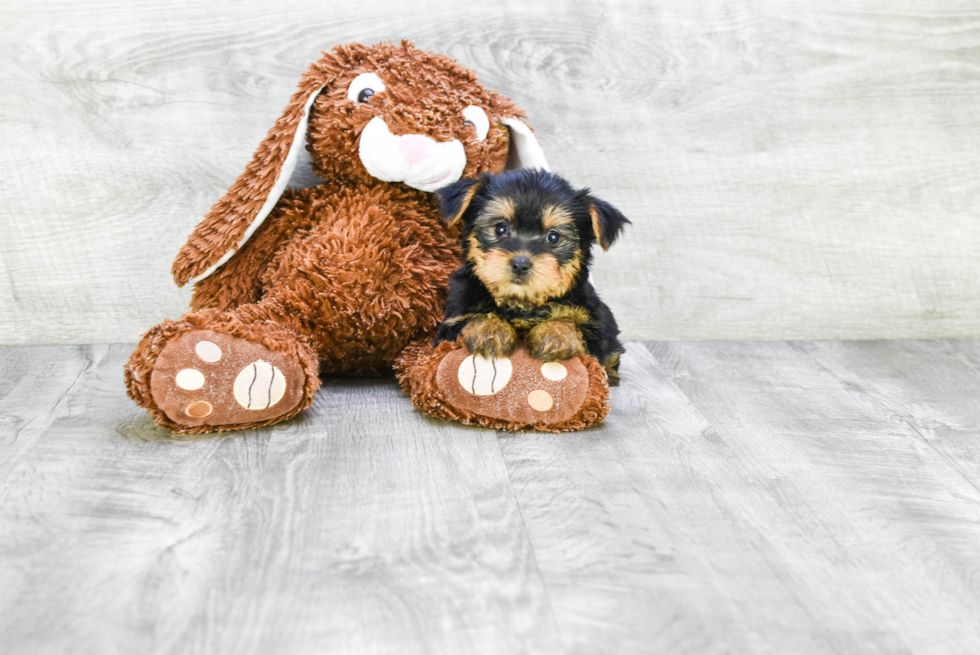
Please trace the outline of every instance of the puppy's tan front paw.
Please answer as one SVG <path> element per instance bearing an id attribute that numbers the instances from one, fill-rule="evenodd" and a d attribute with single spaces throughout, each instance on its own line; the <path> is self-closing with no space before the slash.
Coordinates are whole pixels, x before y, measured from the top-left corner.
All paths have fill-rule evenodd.
<path id="1" fill-rule="evenodd" d="M 463 328 L 462 333 L 463 341 L 468 351 L 472 354 L 489 358 L 494 357 L 505 357 L 512 352 L 517 339 L 517 333 L 511 325 L 495 314 L 487 314 L 473 319 Z"/>
<path id="2" fill-rule="evenodd" d="M 567 319 L 559 319 L 546 321 L 535 326 L 527 334 L 527 344 L 531 356 L 540 361 L 548 362 L 552 361 L 565 360 L 586 355 L 586 350 L 580 332 L 572 321 Z"/>

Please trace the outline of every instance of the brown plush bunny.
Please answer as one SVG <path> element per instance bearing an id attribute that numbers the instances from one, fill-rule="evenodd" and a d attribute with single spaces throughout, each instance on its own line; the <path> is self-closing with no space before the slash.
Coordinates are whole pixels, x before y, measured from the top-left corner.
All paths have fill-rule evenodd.
<path id="1" fill-rule="evenodd" d="M 191 310 L 179 321 L 166 321 L 146 332 L 125 369 L 128 392 L 161 425 L 181 434 L 265 426 L 290 418 L 310 405 L 321 373 L 370 376 L 389 373 L 400 354 L 402 379 L 425 379 L 449 348 L 434 352 L 430 341 L 442 317 L 447 279 L 460 262 L 459 232 L 442 221 L 433 191 L 459 179 L 513 167 L 548 167 L 521 111 L 510 100 L 479 85 L 474 74 L 447 57 L 418 50 L 407 41 L 398 46 L 384 42 L 374 46 L 340 45 L 311 65 L 283 113 L 237 181 L 197 227 L 173 264 L 177 284 L 196 283 Z M 303 190 L 285 189 L 304 141 L 323 184 Z M 579 391 L 602 392 L 604 380 L 583 378 L 569 383 Z M 479 409 L 447 417 L 481 423 Z M 426 394 L 412 390 L 415 403 L 431 412 Z M 571 427 L 600 420 L 605 413 L 603 409 Z"/>

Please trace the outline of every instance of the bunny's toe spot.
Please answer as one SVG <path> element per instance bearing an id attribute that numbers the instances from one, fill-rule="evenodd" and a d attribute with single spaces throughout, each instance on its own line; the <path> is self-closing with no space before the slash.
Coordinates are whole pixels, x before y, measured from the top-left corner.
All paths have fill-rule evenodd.
<path id="1" fill-rule="evenodd" d="M 568 374 L 568 370 L 561 363 L 555 362 L 548 362 L 541 365 L 541 372 L 542 376 L 549 380 L 556 381 L 563 380 Z"/>
<path id="2" fill-rule="evenodd" d="M 209 403 L 205 401 L 196 401 L 187 406 L 185 412 L 189 417 L 197 419 L 209 416 L 213 411 L 213 406 Z"/>
<path id="3" fill-rule="evenodd" d="M 175 384 L 182 389 L 190 391 L 201 389 L 205 382 L 205 377 L 199 370 L 189 368 L 180 370 L 175 377 Z"/>
<path id="4" fill-rule="evenodd" d="M 195 347 L 195 351 L 198 357 L 204 361 L 211 363 L 218 362 L 221 358 L 223 353 L 220 347 L 212 341 L 202 340 Z"/>
<path id="5" fill-rule="evenodd" d="M 531 408 L 538 412 L 546 412 L 554 406 L 554 401 L 551 395 L 546 391 L 538 389 L 528 393 L 527 401 Z"/>

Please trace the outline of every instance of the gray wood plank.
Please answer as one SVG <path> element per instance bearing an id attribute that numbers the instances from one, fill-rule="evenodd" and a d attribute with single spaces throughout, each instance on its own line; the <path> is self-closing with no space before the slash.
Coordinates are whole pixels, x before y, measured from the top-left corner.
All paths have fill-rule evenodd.
<path id="1" fill-rule="evenodd" d="M 976 110 L 980 9 L 974 0 L 826 0 L 819 3 L 637 0 L 458 3 L 418 0 L 409 10 L 398 0 L 277 3 L 272 21 L 267 3 L 251 1 L 45 0 L 6 6 L 0 28 L 0 64 L 7 82 L 0 110 L 0 227 L 0 343 L 78 343 L 135 340 L 146 328 L 186 310 L 189 294 L 172 286 L 170 264 L 189 231 L 234 181 L 292 93 L 301 72 L 325 49 L 345 41 L 413 38 L 420 47 L 452 55 L 526 108 L 554 168 L 623 209 L 634 221 L 623 242 L 597 261 L 594 276 L 630 339 L 934 337 L 980 335 L 977 170 L 980 165 L 980 114 Z"/>
<path id="2" fill-rule="evenodd" d="M 154 427 L 122 392 L 120 368 L 131 346 L 0 348 L 0 641 L 4 653 L 526 652 L 615 653 L 975 653 L 980 645 L 980 554 L 980 492 L 977 487 L 978 409 L 970 394 L 980 386 L 980 342 L 910 342 L 902 343 L 684 343 L 630 344 L 612 413 L 603 427 L 573 435 L 501 435 L 423 419 L 389 381 L 331 380 L 305 417 L 280 427 L 236 436 L 179 441 Z"/>
<path id="3" fill-rule="evenodd" d="M 97 355 L 60 402 L 47 401 L 55 411 L 30 448 L 0 481 L 0 638 L 4 653 L 468 653 L 561 652 L 552 615 L 493 432 L 428 421 L 414 411 L 392 380 L 331 380 L 319 394 L 314 407 L 301 418 L 274 428 L 222 437 L 178 441 L 156 427 L 123 393 L 120 370 L 132 346 L 94 348 Z M 87 362 L 76 348 L 37 350 L 42 359 L 54 352 L 84 368 Z M 19 404 L 5 405 L 6 421 L 19 422 Z"/>
<path id="4" fill-rule="evenodd" d="M 568 652 L 591 653 L 694 652 L 712 653 L 973 653 L 980 647 L 980 584 L 976 573 L 980 565 L 980 493 L 906 423 L 899 421 L 876 400 L 831 374 L 797 345 L 781 343 L 651 343 L 652 356 L 638 344 L 630 344 L 623 366 L 624 384 L 613 392 L 613 409 L 603 428 L 546 439 L 526 434 L 501 439 L 501 445 Z"/>
<path id="5" fill-rule="evenodd" d="M 752 636 L 723 582 L 715 579 L 725 564 L 709 560 L 711 536 L 691 533 L 698 524 L 722 529 L 733 519 L 711 500 L 713 460 L 728 458 L 697 446 L 701 441 L 717 441 L 710 426 L 664 376 L 641 344 L 629 344 L 621 366 L 622 385 L 613 391 L 611 413 L 603 425 L 583 432 L 555 435 L 515 434 L 500 437 L 502 450 L 568 653 L 752 653 Z"/>
<path id="6" fill-rule="evenodd" d="M 648 344 L 664 371 L 713 425 L 724 441 L 744 483 L 724 495 L 755 533 L 775 575 L 772 580 L 746 581 L 741 593 L 763 589 L 767 582 L 785 585 L 795 593 L 810 615 L 804 627 L 826 641 L 818 652 L 973 653 L 980 647 L 980 579 L 976 576 L 980 563 L 980 490 L 938 452 L 925 444 L 921 434 L 868 393 L 867 386 L 849 384 L 807 355 L 807 344 L 765 343 Z"/>
<path id="7" fill-rule="evenodd" d="M 8 473 L 35 444 L 37 440 L 57 417 L 65 415 L 70 399 L 85 391 L 78 383 L 82 375 L 105 355 L 106 346 L 80 346 L 76 347 L 0 347 L 0 487 Z"/>
<path id="8" fill-rule="evenodd" d="M 798 346 L 849 387 L 866 394 L 881 404 L 883 412 L 890 414 L 890 420 L 907 423 L 921 438 L 921 443 L 939 453 L 967 480 L 975 486 L 980 486 L 980 342 L 969 340 L 954 341 L 802 342 Z"/>

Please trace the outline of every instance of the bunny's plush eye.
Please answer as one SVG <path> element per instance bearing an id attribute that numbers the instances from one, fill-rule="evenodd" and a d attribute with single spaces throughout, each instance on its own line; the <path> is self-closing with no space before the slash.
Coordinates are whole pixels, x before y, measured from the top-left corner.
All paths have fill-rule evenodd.
<path id="1" fill-rule="evenodd" d="M 373 73 L 363 73 L 357 76 L 352 82 L 348 89 L 347 96 L 350 101 L 361 103 L 367 103 L 372 96 L 385 90 L 385 85 L 378 75 Z"/>
<path id="2" fill-rule="evenodd" d="M 462 112 L 465 121 L 464 125 L 468 124 L 473 126 L 476 132 L 477 140 L 482 142 L 486 139 L 489 129 L 489 120 L 484 110 L 476 105 L 469 105 Z"/>

